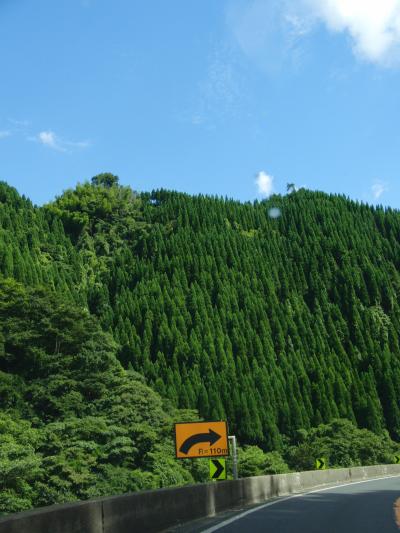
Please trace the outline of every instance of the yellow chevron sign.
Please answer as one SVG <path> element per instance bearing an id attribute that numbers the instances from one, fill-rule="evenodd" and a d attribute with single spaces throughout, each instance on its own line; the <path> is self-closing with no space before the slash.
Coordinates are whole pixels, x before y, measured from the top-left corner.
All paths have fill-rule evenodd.
<path id="1" fill-rule="evenodd" d="M 226 465 L 226 460 L 224 459 L 219 458 L 217 459 L 210 459 L 209 465 L 210 473 L 210 479 L 219 480 L 226 480 L 227 478 Z"/>
<path id="2" fill-rule="evenodd" d="M 317 458 L 315 461 L 315 468 L 318 470 L 322 470 L 327 469 L 327 460 L 324 458 Z"/>

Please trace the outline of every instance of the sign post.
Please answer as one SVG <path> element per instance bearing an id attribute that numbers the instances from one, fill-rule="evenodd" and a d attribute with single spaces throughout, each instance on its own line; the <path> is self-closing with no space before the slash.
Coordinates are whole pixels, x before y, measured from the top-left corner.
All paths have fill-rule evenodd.
<path id="1" fill-rule="evenodd" d="M 232 446 L 232 450 L 233 472 L 233 479 L 236 480 L 238 479 L 237 455 L 236 436 L 232 435 L 234 436 L 229 436 L 229 440 Z"/>

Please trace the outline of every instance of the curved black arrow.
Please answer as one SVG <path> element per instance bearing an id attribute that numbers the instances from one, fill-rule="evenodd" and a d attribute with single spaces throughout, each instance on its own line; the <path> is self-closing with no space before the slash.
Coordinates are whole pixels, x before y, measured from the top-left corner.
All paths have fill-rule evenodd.
<path id="1" fill-rule="evenodd" d="M 325 466 L 325 460 L 323 459 L 317 459 L 317 465 L 316 463 L 317 469 L 323 469 Z"/>
<path id="2" fill-rule="evenodd" d="M 224 471 L 224 465 L 217 459 L 213 459 L 212 462 L 216 468 L 216 470 L 212 476 L 212 479 L 218 479 L 220 476 Z"/>
<path id="3" fill-rule="evenodd" d="M 196 445 L 196 444 L 209 442 L 210 446 L 216 443 L 222 436 L 215 432 L 210 428 L 208 433 L 201 433 L 193 435 L 185 440 L 181 446 L 179 450 L 181 453 L 188 454 L 192 446 Z"/>

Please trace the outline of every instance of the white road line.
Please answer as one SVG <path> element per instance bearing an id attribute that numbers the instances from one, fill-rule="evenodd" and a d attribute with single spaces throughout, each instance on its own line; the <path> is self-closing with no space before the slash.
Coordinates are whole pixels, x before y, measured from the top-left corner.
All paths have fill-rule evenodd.
<path id="1" fill-rule="evenodd" d="M 295 494 L 287 497 L 278 499 L 251 509 L 224 521 L 210 528 L 201 531 L 201 533 L 212 533 L 252 513 L 257 512 L 267 507 L 281 503 L 291 499 L 306 496 L 310 494 L 316 493 L 329 490 L 353 485 L 398 477 L 400 477 L 400 475 L 391 475 L 382 477 L 359 481 L 345 483 L 340 485 L 329 485 L 331 486 L 302 493 Z"/>

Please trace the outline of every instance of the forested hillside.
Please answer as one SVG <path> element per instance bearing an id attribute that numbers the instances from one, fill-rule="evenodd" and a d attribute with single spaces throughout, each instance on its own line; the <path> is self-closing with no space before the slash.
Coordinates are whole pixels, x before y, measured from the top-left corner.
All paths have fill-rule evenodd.
<path id="1" fill-rule="evenodd" d="M 84 185 L 61 196 L 49 209 L 61 218 L 84 263 L 93 263 L 92 270 L 86 281 L 89 310 L 99 317 L 104 328 L 113 332 L 116 340 L 122 347 L 118 356 L 125 367 L 129 365 L 146 376 L 149 384 L 180 407 L 196 407 L 204 417 L 228 419 L 232 429 L 243 441 L 279 449 L 282 434 L 292 436 L 299 427 L 307 428 L 337 417 L 345 417 L 378 433 L 385 426 L 394 437 L 400 430 L 398 398 L 400 391 L 399 320 L 400 214 L 357 204 L 342 197 L 302 190 L 283 197 L 272 197 L 266 202 L 243 204 L 228 200 L 160 191 L 126 199 L 129 191 L 115 183 L 110 185 Z M 272 218 L 268 215 L 271 207 L 280 208 L 281 217 Z M 102 196 L 101 202 L 92 199 L 95 194 Z M 79 225 L 73 223 L 79 216 L 83 222 Z"/>
<path id="2" fill-rule="evenodd" d="M 349 420 L 340 438 L 354 426 L 371 430 L 380 437 L 373 446 L 383 447 L 373 458 L 381 461 L 393 446 L 384 430 L 397 441 L 400 437 L 400 347 L 400 213 L 359 204 L 342 197 L 304 190 L 251 203 L 165 191 L 137 194 L 107 173 L 67 191 L 47 206 L 36 207 L 3 182 L 0 186 L 0 401 L 1 415 L 0 432 L 15 452 L 1 458 L 10 469 L 0 500 L 0 509 L 14 510 L 40 504 L 200 479 L 201 465 L 168 467 L 168 457 L 172 457 L 172 420 L 198 416 L 188 409 L 197 409 L 202 418 L 225 419 L 241 442 L 284 454 L 289 466 L 310 466 L 301 451 L 330 431 L 311 429 L 341 417 Z M 24 476 L 12 470 L 13 457 L 18 457 Z"/>

